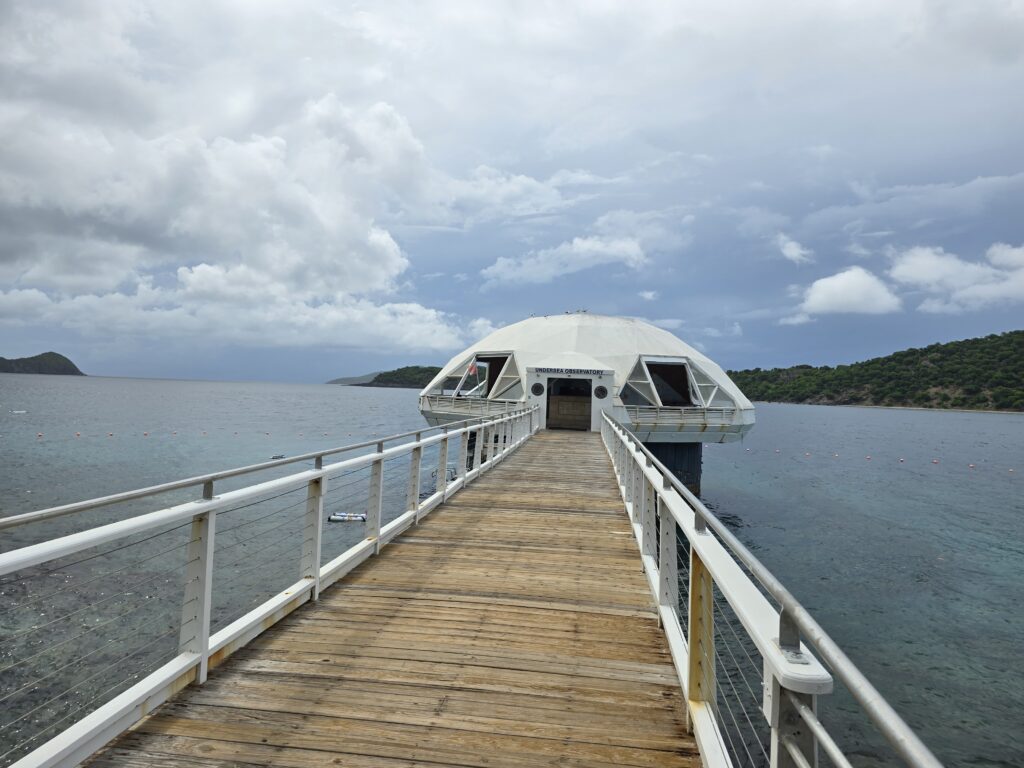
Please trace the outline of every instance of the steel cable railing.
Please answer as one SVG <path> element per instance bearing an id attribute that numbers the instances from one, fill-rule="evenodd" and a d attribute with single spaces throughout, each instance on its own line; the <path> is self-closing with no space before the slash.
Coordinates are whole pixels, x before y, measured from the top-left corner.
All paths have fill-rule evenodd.
<path id="1" fill-rule="evenodd" d="M 43 584 L 55 575 L 65 580 L 66 586 L 32 594 L 32 581 L 18 580 L 25 589 L 25 599 L 4 606 L 0 618 L 4 662 L 0 670 L 0 710 L 5 714 L 0 727 L 0 765 L 32 749 L 106 692 L 112 696 L 121 691 L 134 676 L 139 677 L 169 655 L 171 646 L 151 653 L 159 641 L 178 631 L 181 583 L 189 562 L 182 558 L 186 547 L 184 525 L 179 524 L 150 535 L 136 536 L 118 547 L 102 547 L 86 557 L 61 558 L 51 569 L 33 569 Z M 168 629 L 156 640 L 150 636 L 161 626 Z M 106 569 L 95 568 L 108 560 Z"/>
<path id="2" fill-rule="evenodd" d="M 916 768 L 937 768 L 941 765 L 808 613 L 716 516 L 712 513 L 628 430 L 604 413 L 601 430 L 644 561 L 648 579 L 657 598 L 670 648 L 689 702 L 691 723 L 703 753 L 734 766 L 769 766 L 818 765 L 819 751 L 830 764 L 846 768 L 851 764 L 818 716 L 816 697 L 832 691 L 832 676 L 810 651 L 814 649 L 844 685 L 865 714 L 905 762 Z M 661 542 L 657 555 L 651 551 L 652 538 Z M 656 497 L 656 512 L 651 516 L 650 496 Z M 673 561 L 665 558 L 674 546 L 677 556 Z"/>
<path id="3" fill-rule="evenodd" d="M 136 503 L 201 483 L 202 497 L 0 554 L 0 766 L 20 758 L 19 765 L 52 766 L 78 762 L 189 681 L 204 682 L 208 669 L 386 545 L 388 541 L 528 439 L 536 429 L 535 409 L 525 409 L 495 417 L 387 437 L 379 440 L 223 472 L 20 516 L 20 522 L 38 521 L 130 500 Z M 300 471 L 216 494 L 213 482 L 298 463 Z M 366 521 L 330 523 L 330 513 L 357 509 Z M 342 460 L 324 464 L 324 457 L 348 453 Z"/>

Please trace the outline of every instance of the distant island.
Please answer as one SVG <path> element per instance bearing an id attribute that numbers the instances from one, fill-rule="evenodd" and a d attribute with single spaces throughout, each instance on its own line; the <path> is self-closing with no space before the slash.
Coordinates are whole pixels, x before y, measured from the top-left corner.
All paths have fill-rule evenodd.
<path id="1" fill-rule="evenodd" d="M 68 358 L 58 353 L 52 351 L 31 357 L 12 359 L 0 357 L 0 373 L 16 373 L 84 376 L 85 374 Z"/>
<path id="2" fill-rule="evenodd" d="M 801 365 L 785 368 L 730 371 L 729 375 L 750 400 L 839 405 L 897 406 L 988 410 L 1024 410 L 1024 330 L 1005 333 L 902 351 L 888 356 L 836 367 Z"/>
<path id="3" fill-rule="evenodd" d="M 335 379 L 327 383 L 332 384 L 338 384 L 350 386 L 381 387 L 386 388 L 409 388 L 422 389 L 434 378 L 441 369 L 434 366 L 406 366 L 394 370 L 369 374 L 364 376 Z"/>
<path id="4" fill-rule="evenodd" d="M 370 382 L 377 376 L 379 371 L 359 376 L 336 378 L 325 383 L 329 384 L 346 386 L 364 384 Z"/>

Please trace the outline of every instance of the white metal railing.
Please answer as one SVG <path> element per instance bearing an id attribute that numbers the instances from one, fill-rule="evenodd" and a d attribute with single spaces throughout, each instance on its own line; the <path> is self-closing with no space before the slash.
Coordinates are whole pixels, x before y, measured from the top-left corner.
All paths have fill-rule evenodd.
<path id="1" fill-rule="evenodd" d="M 427 412 L 453 413 L 463 415 L 485 415 L 490 416 L 502 414 L 514 411 L 523 407 L 522 401 L 510 400 L 495 400 L 479 397 L 471 397 L 448 395 L 425 395 L 420 397 L 420 410 Z"/>
<path id="2" fill-rule="evenodd" d="M 733 424 L 736 411 L 734 407 L 678 407 L 656 406 L 625 406 L 628 417 L 632 424 L 638 426 L 664 425 L 725 426 Z"/>
<path id="3" fill-rule="evenodd" d="M 7 526 L 45 520 L 130 499 L 144 499 L 175 489 L 201 484 L 203 497 L 0 554 L 0 607 L 31 609 L 32 618 L 24 627 L 0 613 L 0 628 L 21 647 L 22 658 L 9 660 L 11 643 L 4 642 L 0 673 L 9 675 L 0 690 L 0 765 L 15 757 L 17 768 L 76 765 L 189 683 L 204 683 L 209 669 L 346 574 L 527 440 L 539 427 L 536 407 L 442 429 L 438 434 L 407 433 L 408 442 L 385 448 L 396 436 L 357 445 L 377 450 L 324 466 L 323 457 L 355 448 L 350 446 L 166 484 L 7 519 Z M 113 696 L 107 701 L 87 700 L 96 706 L 63 705 L 60 700 L 85 684 L 93 688 L 133 657 L 166 640 L 172 658 L 100 692 Z M 363 536 L 325 563 L 325 544 L 338 540 L 325 534 L 325 505 L 337 501 L 366 509 Z M 217 494 L 215 481 L 300 460 L 313 459 L 313 468 Z M 237 576 L 230 585 L 238 593 L 256 590 L 258 605 L 231 621 L 231 610 L 213 610 L 223 596 L 225 573 Z M 170 624 L 140 616 L 131 601 L 153 598 L 172 599 Z M 282 565 L 292 571 L 282 592 L 259 591 L 259 573 Z M 115 575 L 123 583 L 95 592 L 96 599 L 84 600 L 86 585 Z M 61 598 L 67 612 L 55 618 L 39 608 Z M 71 616 L 74 625 L 65 640 L 51 634 L 54 627 Z M 71 662 L 47 660 L 51 648 L 70 656 L 77 650 L 85 652 Z M 77 573 L 70 567 L 84 563 L 109 570 Z M 395 519 L 385 520 L 385 498 L 393 496 Z M 43 743 L 41 735 L 66 722 L 71 725 Z M 130 654 L 122 646 L 135 637 L 146 641 Z M 433 477 L 433 486 L 424 488 L 424 477 Z M 26 584 L 43 584 L 43 589 L 24 589 Z M 153 584 L 166 585 L 161 598 Z M 171 568 L 152 565 L 170 559 Z M 141 552 L 127 561 L 125 551 Z M 228 551 L 234 563 L 221 562 Z"/>
<path id="4" fill-rule="evenodd" d="M 849 768 L 850 762 L 817 716 L 817 696 L 833 691 L 832 673 L 844 684 L 863 711 L 906 763 L 917 768 L 941 768 L 941 764 L 807 611 L 748 549 L 629 430 L 604 413 L 601 430 L 640 549 L 646 575 L 659 607 L 659 615 L 688 705 L 690 724 L 707 767 L 741 765 L 807 768 L 817 765 L 819 747 L 836 767 Z M 812 650 L 829 666 L 827 671 Z"/>

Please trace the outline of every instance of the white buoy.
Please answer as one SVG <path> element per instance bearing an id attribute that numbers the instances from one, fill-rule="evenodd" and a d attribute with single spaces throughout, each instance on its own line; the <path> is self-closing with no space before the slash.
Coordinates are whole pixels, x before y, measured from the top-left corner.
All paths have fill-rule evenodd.
<path id="1" fill-rule="evenodd" d="M 328 517 L 328 521 L 333 522 L 366 522 L 367 516 L 365 513 L 334 513 Z"/>

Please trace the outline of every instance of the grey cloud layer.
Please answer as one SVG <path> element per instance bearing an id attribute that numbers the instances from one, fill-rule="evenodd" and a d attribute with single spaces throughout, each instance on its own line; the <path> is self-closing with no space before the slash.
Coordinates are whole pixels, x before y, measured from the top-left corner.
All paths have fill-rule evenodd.
<path id="1" fill-rule="evenodd" d="M 14 330 L 65 329 L 85 337 L 197 338 L 212 343 L 273 347 L 316 345 L 448 350 L 495 323 L 576 307 L 668 318 L 697 334 L 747 318 L 744 333 L 706 333 L 717 345 L 778 344 L 803 323 L 837 315 L 995 313 L 1024 303 L 1017 252 L 1024 241 L 1024 224 L 1009 214 L 1024 205 L 1024 102 L 1024 9 L 1019 2 L 896 2 L 672 5 L 658 2 L 537 5 L 403 2 L 367 8 L 309 0 L 283 6 L 210 2 L 157 3 L 122 0 L 96 7 L 46 2 L 7 5 L 0 26 L 0 323 Z"/>

